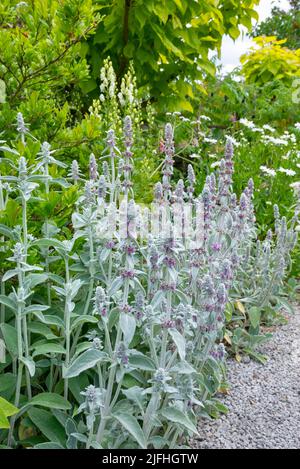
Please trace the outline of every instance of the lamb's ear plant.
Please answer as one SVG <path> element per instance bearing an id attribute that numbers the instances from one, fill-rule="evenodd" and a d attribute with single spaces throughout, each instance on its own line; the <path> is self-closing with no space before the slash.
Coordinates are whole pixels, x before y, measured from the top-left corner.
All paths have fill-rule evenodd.
<path id="1" fill-rule="evenodd" d="M 233 173 L 233 144 L 228 138 L 218 174 L 208 175 L 201 192 L 197 195 L 195 171 L 189 166 L 186 180 L 172 181 L 176 153 L 173 127 L 167 123 L 163 143 L 164 157 L 162 182 L 155 184 L 152 206 L 142 207 L 135 202 L 133 180 L 136 145 L 132 120 L 128 115 L 124 120 L 123 137 L 118 139 L 113 128 L 108 131 L 103 155 L 91 155 L 87 168 L 80 168 L 75 160 L 69 170 L 55 158 L 49 144 L 43 143 L 34 165 L 30 166 L 25 158 L 4 146 L 7 158 L 3 159 L 4 173 L 0 178 L 0 212 L 5 212 L 9 200 L 16 200 L 22 207 L 21 225 L 13 230 L 0 224 L 1 237 L 9 244 L 1 243 L 2 254 L 12 250 L 5 258 L 9 268 L 2 274 L 1 293 L 1 333 L 6 344 L 8 360 L 0 369 L 6 380 L 5 397 L 20 410 L 10 419 L 10 428 L 0 432 L 1 443 L 11 447 L 23 446 L 17 426 L 30 428 L 41 440 L 26 438 L 26 445 L 38 448 L 183 448 L 187 438 L 202 431 L 196 424 L 200 416 L 215 417 L 227 410 L 214 396 L 225 383 L 226 342 L 238 354 L 241 349 L 259 359 L 253 347 L 260 342 L 259 324 L 267 319 L 270 308 L 285 304 L 280 287 L 290 261 L 289 254 L 296 242 L 295 228 L 298 212 L 289 225 L 275 207 L 275 233 L 258 242 L 253 203 L 253 183 L 251 179 L 239 200 L 232 191 Z M 63 194 L 74 189 L 78 197 L 68 227 L 59 229 L 47 215 L 32 236 L 29 227 L 28 205 L 49 197 L 52 191 L 58 190 Z M 196 243 L 191 238 L 186 216 L 187 202 L 192 226 L 197 226 Z M 27 127 L 18 125 L 23 149 L 26 145 Z M 231 313 L 237 305 L 244 312 L 242 320 Z M 59 169 L 59 177 L 53 177 L 52 166 Z"/>

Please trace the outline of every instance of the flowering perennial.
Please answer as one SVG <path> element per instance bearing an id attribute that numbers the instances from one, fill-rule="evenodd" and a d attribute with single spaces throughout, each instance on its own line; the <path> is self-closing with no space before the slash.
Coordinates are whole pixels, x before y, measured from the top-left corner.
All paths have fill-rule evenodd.
<path id="1" fill-rule="evenodd" d="M 91 154 L 87 170 L 74 161 L 65 178 L 52 176 L 55 166 L 65 172 L 65 165 L 54 159 L 50 144 L 42 143 L 35 165 L 30 166 L 25 157 L 6 147 L 9 158 L 2 161 L 10 167 L 9 174 L 1 176 L 0 194 L 1 210 L 13 199 L 23 206 L 21 225 L 14 228 L 0 224 L 1 248 L 6 254 L 6 271 L 2 272 L 1 309 L 1 332 L 7 347 L 9 358 L 1 371 L 13 378 L 13 401 L 20 412 L 12 418 L 7 432 L 0 435 L 4 445 L 17 446 L 16 422 L 26 415 L 42 434 L 42 443 L 31 442 L 34 447 L 97 448 L 167 448 L 184 447 L 184 438 L 198 432 L 197 421 L 200 416 L 214 416 L 225 410 L 214 395 L 224 383 L 226 351 L 224 339 L 226 324 L 236 302 L 247 316 L 247 328 L 231 333 L 235 347 L 260 338 L 259 323 L 264 312 L 281 301 L 280 288 L 290 261 L 289 255 L 296 243 L 296 227 L 299 214 L 299 203 L 293 219 L 288 223 L 275 206 L 275 232 L 269 232 L 265 240 L 258 240 L 253 203 L 254 184 L 251 178 L 239 199 L 232 191 L 234 172 L 234 140 L 228 139 L 217 173 L 209 174 L 200 193 L 195 190 L 196 178 L 193 167 L 188 165 L 187 178 L 174 184 L 172 180 L 176 155 L 173 126 L 166 124 L 162 149 L 164 156 L 162 180 L 154 186 L 154 205 L 169 211 L 171 217 L 183 217 L 183 205 L 188 202 L 194 219 L 199 205 L 203 207 L 203 234 L 200 245 L 188 245 L 185 241 L 189 234 L 183 221 L 183 236 L 177 236 L 157 211 L 158 232 L 137 239 L 136 228 L 141 222 L 141 209 L 134 200 L 133 170 L 135 144 L 132 119 L 128 116 L 124 119 L 123 138 L 117 138 L 114 130 L 108 131 L 106 139 L 105 164 L 101 165 L 97 155 Z M 30 233 L 29 207 L 39 199 L 72 189 L 76 190 L 77 202 L 67 229 L 46 218 L 40 232 Z M 120 239 L 112 228 L 109 239 L 103 236 L 115 213 L 119 214 L 126 209 L 125 236 Z M 115 93 L 115 80 L 108 62 L 101 74 L 103 96 Z M 18 114 L 18 130 L 26 148 L 27 127 Z M 49 427 L 55 420 L 60 429 L 60 441 L 55 441 Z M 119 100 L 130 99 L 130 88 L 121 86 Z"/>

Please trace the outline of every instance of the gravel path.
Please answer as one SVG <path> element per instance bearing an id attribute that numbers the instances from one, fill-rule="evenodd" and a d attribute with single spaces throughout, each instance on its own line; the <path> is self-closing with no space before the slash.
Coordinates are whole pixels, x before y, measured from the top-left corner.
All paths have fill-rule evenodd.
<path id="1" fill-rule="evenodd" d="M 213 449 L 300 449 L 300 311 L 298 307 L 297 313 L 289 319 L 289 324 L 277 327 L 273 334 L 273 338 L 261 347 L 260 351 L 269 357 L 268 363 L 262 365 L 254 361 L 239 364 L 230 359 L 228 379 L 231 387 L 229 394 L 221 399 L 229 409 L 229 413 L 218 420 L 212 421 L 202 419 L 199 423 L 199 437 L 191 442 L 192 448 Z"/>

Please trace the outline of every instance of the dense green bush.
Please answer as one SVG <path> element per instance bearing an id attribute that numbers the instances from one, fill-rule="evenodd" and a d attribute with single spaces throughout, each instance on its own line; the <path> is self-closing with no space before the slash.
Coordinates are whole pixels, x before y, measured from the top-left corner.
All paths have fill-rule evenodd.
<path id="1" fill-rule="evenodd" d="M 70 0 L 63 2 L 52 0 L 46 1 L 39 0 L 32 2 L 2 1 L 0 8 L 0 40 L 2 45 L 0 55 L 0 78 L 4 84 L 6 99 L 1 105 L 1 112 L 0 116 L 1 128 L 9 135 L 14 135 L 14 122 L 18 111 L 22 111 L 26 120 L 30 125 L 31 130 L 39 138 L 51 141 L 67 127 L 72 123 L 82 120 L 81 110 L 80 83 L 88 78 L 89 74 L 88 65 L 82 53 L 82 41 L 92 34 L 100 20 L 91 1 L 82 2 L 77 0 Z"/>
<path id="2" fill-rule="evenodd" d="M 247 29 L 251 29 L 251 20 L 259 18 L 254 8 L 259 0 L 238 1 L 225 0 L 218 4 L 211 0 L 194 1 L 186 0 L 146 0 L 133 0 L 117 1 L 96 0 L 95 2 L 104 18 L 97 28 L 96 34 L 87 41 L 87 56 L 92 69 L 92 78 L 87 84 L 87 91 L 97 89 L 98 71 L 107 55 L 111 57 L 119 82 L 131 60 L 137 74 L 138 84 L 144 94 L 157 103 L 162 112 L 173 110 L 192 112 L 197 104 L 198 91 L 204 92 L 202 81 L 206 75 L 214 75 L 215 67 L 209 56 L 209 51 L 219 51 L 224 33 L 235 39 L 240 35 L 239 25 L 244 25 Z"/>

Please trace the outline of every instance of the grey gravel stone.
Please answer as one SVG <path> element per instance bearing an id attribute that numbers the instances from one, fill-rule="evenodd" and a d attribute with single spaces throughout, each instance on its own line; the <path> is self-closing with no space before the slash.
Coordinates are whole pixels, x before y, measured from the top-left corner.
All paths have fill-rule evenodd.
<path id="1" fill-rule="evenodd" d="M 190 442 L 191 448 L 210 449 L 300 449 L 300 309 L 298 308 L 295 315 L 290 317 L 287 325 L 279 326 L 275 331 L 271 340 L 258 349 L 268 357 L 268 363 L 262 365 L 252 360 L 248 363 L 238 363 L 234 360 L 228 360 L 228 380 L 230 384 L 230 393 L 221 399 L 229 410 L 225 418 L 214 420 L 200 419 L 198 427 L 200 437 L 194 439 Z"/>

